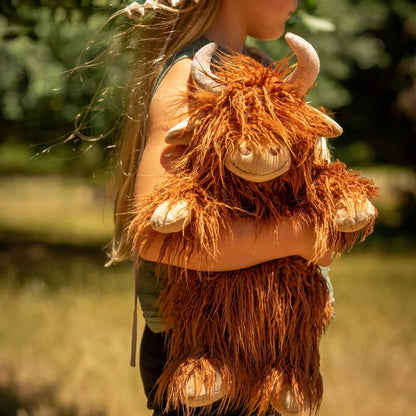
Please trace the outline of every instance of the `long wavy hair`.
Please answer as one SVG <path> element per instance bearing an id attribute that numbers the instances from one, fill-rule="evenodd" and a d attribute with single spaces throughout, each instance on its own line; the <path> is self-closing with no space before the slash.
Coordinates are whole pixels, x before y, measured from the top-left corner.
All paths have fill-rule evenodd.
<path id="1" fill-rule="evenodd" d="M 132 252 L 126 231 L 131 218 L 132 207 L 134 198 L 136 175 L 141 156 L 146 143 L 147 125 L 148 115 L 156 79 L 158 75 L 168 60 L 187 45 L 203 35 L 210 26 L 222 4 L 222 0 L 200 0 L 197 4 L 192 0 L 186 0 L 174 9 L 167 0 L 160 0 L 154 3 L 147 10 L 144 16 L 134 15 L 118 39 L 122 51 L 127 49 L 131 56 L 130 75 L 127 85 L 129 94 L 117 135 L 115 146 L 115 166 L 113 167 L 114 177 L 111 184 L 111 193 L 114 200 L 114 234 L 110 244 L 108 265 L 130 258 Z M 127 8 L 123 8 L 114 14 L 110 20 L 125 14 Z"/>

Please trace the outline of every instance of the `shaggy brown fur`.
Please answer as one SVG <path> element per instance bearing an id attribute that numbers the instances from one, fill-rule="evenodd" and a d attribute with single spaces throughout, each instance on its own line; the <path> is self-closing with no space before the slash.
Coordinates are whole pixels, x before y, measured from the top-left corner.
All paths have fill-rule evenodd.
<path id="1" fill-rule="evenodd" d="M 171 357 L 159 382 L 169 397 L 169 406 L 177 409 L 185 399 L 181 396 L 190 373 L 199 365 L 202 359 L 206 359 L 218 368 L 223 378 L 223 389 L 226 397 L 223 401 L 224 408 L 237 404 L 247 408 L 248 412 L 258 410 L 260 415 L 268 409 L 270 395 L 276 383 L 290 383 L 309 396 L 305 398 L 317 406 L 322 395 L 322 383 L 319 371 L 319 340 L 329 322 L 332 313 L 326 284 L 317 267 L 298 257 L 291 257 L 232 272 L 209 274 L 176 268 L 170 269 L 170 278 L 162 294 L 163 303 L 162 314 L 170 319 L 165 322 L 173 329 L 170 334 L 169 353 Z"/>
<path id="2" fill-rule="evenodd" d="M 222 230 L 229 228 L 233 217 L 251 217 L 260 223 L 268 222 L 277 229 L 282 218 L 290 218 L 295 225 L 313 224 L 317 235 L 317 257 L 335 246 L 340 253 L 372 231 L 372 222 L 359 232 L 345 234 L 338 232 L 334 219 L 336 203 L 340 200 L 358 202 L 375 196 L 376 191 L 371 182 L 346 170 L 341 162 L 330 163 L 316 159 L 315 150 L 318 137 L 329 133 L 330 125 L 297 95 L 296 87 L 283 82 L 289 71 L 287 61 L 275 68 L 265 68 L 251 59 L 243 56 L 226 57 L 216 74 L 226 87 L 220 95 L 194 87 L 187 98 L 191 108 L 191 143 L 176 165 L 175 174 L 155 189 L 152 195 L 138 202 L 135 208 L 135 218 L 129 229 L 137 251 L 151 244 L 156 234 L 149 226 L 150 217 L 160 202 L 185 200 L 192 215 L 191 223 L 181 232 L 167 235 L 160 256 L 160 262 L 170 264 L 169 257 L 182 256 L 185 263 L 196 250 L 205 250 L 208 256 L 215 257 Z M 207 273 L 171 267 L 160 298 L 162 315 L 169 330 L 169 359 L 158 384 L 157 394 L 160 401 L 167 403 L 166 409 L 180 408 L 185 400 L 186 383 L 190 374 L 196 371 L 212 392 L 214 380 L 206 364 L 213 364 L 221 373 L 225 395 L 221 402 L 223 410 L 236 406 L 265 415 L 268 410 L 272 390 L 288 385 L 295 391 L 300 401 L 310 402 L 312 412 L 318 409 L 322 396 L 322 382 L 319 370 L 319 341 L 330 321 L 331 311 L 327 285 L 316 265 L 296 256 L 269 262 L 241 270 L 218 273 Z M 248 182 L 230 173 L 224 166 L 224 158 L 242 136 L 253 147 L 277 148 L 284 145 L 291 150 L 292 162 L 290 170 L 279 178 L 263 183 Z"/>

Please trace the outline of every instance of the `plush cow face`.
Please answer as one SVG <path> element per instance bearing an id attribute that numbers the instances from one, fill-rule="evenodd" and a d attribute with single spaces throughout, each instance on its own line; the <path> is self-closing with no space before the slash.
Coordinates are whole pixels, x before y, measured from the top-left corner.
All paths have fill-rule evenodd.
<path id="1" fill-rule="evenodd" d="M 242 179 L 253 182 L 266 182 L 277 178 L 288 172 L 292 165 L 297 167 L 310 157 L 321 137 L 336 137 L 342 133 L 341 127 L 325 114 L 304 102 L 304 96 L 313 85 L 319 70 L 319 59 L 313 47 L 301 38 L 292 34 L 287 34 L 286 39 L 298 58 L 298 64 L 292 73 L 286 62 L 275 68 L 266 68 L 252 59 L 244 56 L 223 57 L 226 65 L 211 64 L 217 46 L 213 43 L 208 44 L 195 55 L 192 66 L 192 76 L 197 87 L 190 98 L 195 100 L 199 119 L 210 119 L 210 114 L 219 126 L 210 126 L 212 140 L 219 140 L 224 151 L 223 160 L 225 168 Z M 167 132 L 166 142 L 170 144 L 189 144 L 197 127 L 198 117 L 182 122 Z M 214 74 L 211 70 L 211 65 L 217 66 L 218 71 Z"/>

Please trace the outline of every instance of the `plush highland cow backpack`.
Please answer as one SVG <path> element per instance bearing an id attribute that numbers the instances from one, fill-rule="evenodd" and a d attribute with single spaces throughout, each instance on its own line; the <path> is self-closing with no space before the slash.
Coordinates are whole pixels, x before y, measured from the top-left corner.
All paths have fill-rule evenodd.
<path id="1" fill-rule="evenodd" d="M 370 200 L 377 194 L 372 182 L 349 171 L 341 161 L 331 162 L 326 154 L 325 138 L 340 136 L 343 129 L 322 111 L 303 101 L 305 96 L 314 83 L 319 70 L 319 59 L 312 46 L 296 35 L 289 34 L 285 37 L 299 60 L 295 69 L 285 60 L 267 68 L 245 55 L 222 55 L 211 62 L 217 46 L 211 43 L 198 51 L 193 60 L 192 70 L 193 84 L 185 99 L 190 110 L 188 118 L 167 132 L 165 141 L 172 146 L 184 146 L 184 151 L 175 164 L 173 175 L 146 197 L 137 202 L 130 232 L 137 250 L 145 249 L 159 232 L 166 234 L 159 262 L 170 264 L 169 258 L 182 256 L 184 264 L 196 250 L 205 250 L 207 256 L 215 257 L 222 230 L 227 228 L 235 218 L 250 218 L 277 228 L 282 219 L 293 221 L 294 225 L 313 224 L 316 234 L 316 258 L 334 246 L 339 254 L 371 233 L 376 211 Z M 191 413 L 195 407 L 208 406 L 214 402 L 225 412 L 234 408 L 264 416 L 274 409 L 283 414 L 301 414 L 318 410 L 322 396 L 322 380 L 320 372 L 319 342 L 331 319 L 332 311 L 327 283 L 319 266 L 298 256 L 274 260 L 245 269 L 222 272 L 207 272 L 169 266 L 160 297 L 160 312 L 168 330 L 168 360 L 157 385 L 157 397 L 168 410 L 183 408 Z"/>

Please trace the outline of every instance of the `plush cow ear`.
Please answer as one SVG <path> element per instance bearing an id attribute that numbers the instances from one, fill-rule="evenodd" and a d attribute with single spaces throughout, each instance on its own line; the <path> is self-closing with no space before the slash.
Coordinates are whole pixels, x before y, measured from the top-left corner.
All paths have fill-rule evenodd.
<path id="1" fill-rule="evenodd" d="M 188 130 L 189 124 L 189 118 L 185 119 L 176 125 L 166 132 L 165 137 L 165 143 L 172 145 L 189 145 L 192 133 Z"/>
<path id="2" fill-rule="evenodd" d="M 323 126 L 319 126 L 317 133 L 320 136 L 328 138 L 334 138 L 340 136 L 343 132 L 343 131 L 342 127 L 331 118 L 322 112 L 317 109 L 313 109 L 319 116 L 323 122 Z"/>
<path id="3" fill-rule="evenodd" d="M 319 137 L 316 144 L 315 149 L 315 154 L 318 160 L 327 161 L 327 162 L 331 162 L 331 153 L 327 144 L 327 141 L 325 137 Z"/>

